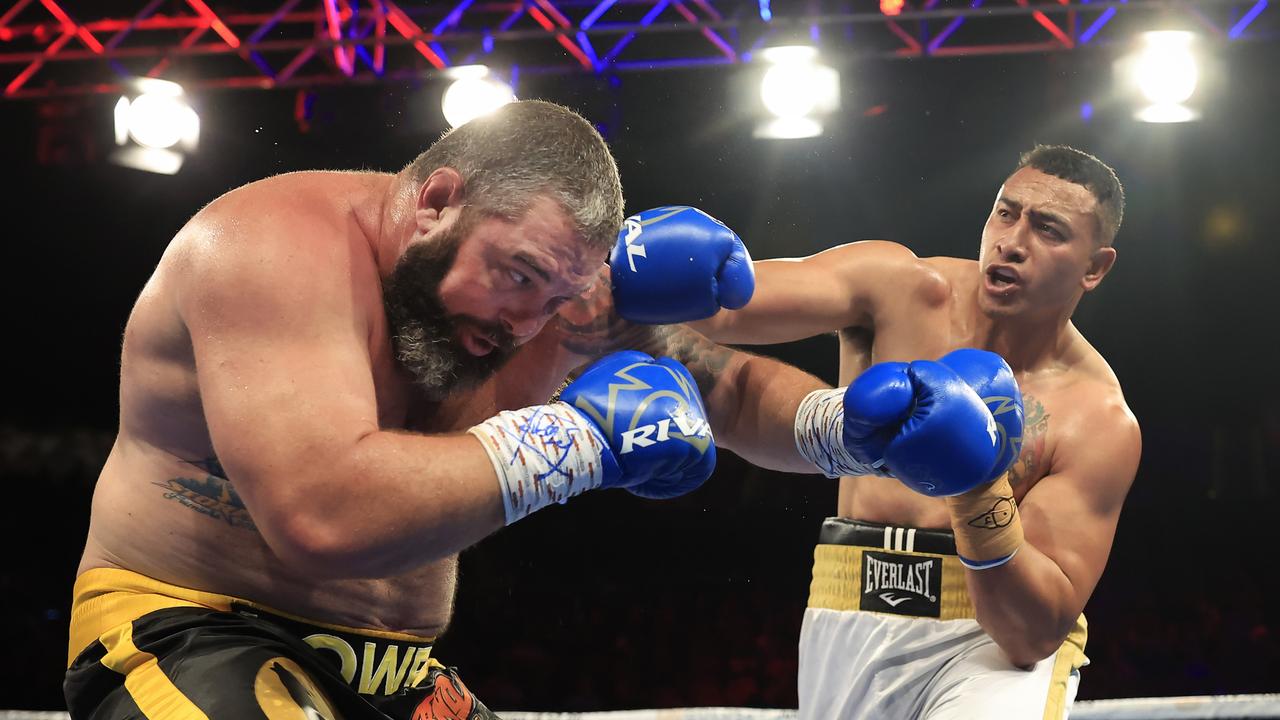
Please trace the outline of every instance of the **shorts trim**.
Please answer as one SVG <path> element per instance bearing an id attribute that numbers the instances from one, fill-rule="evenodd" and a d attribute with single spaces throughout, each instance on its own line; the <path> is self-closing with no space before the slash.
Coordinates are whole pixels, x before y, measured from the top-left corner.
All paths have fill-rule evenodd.
<path id="1" fill-rule="evenodd" d="M 207 716 L 185 695 L 176 686 L 160 667 L 155 656 L 136 647 L 132 637 L 132 623 L 126 623 L 102 635 L 100 639 L 107 652 L 100 661 L 102 665 L 124 676 L 124 687 L 143 715 L 150 720 L 208 720 Z"/>
<path id="2" fill-rule="evenodd" d="M 257 609 L 263 612 L 319 628 L 348 633 L 375 639 L 429 645 L 434 643 L 435 638 L 408 633 L 345 626 L 315 621 L 244 599 L 186 588 L 157 580 L 135 572 L 116 568 L 96 568 L 85 571 L 77 579 L 74 586 L 67 663 L 69 668 L 76 657 L 103 634 L 157 610 L 179 607 L 202 608 L 231 612 L 234 605 Z"/>

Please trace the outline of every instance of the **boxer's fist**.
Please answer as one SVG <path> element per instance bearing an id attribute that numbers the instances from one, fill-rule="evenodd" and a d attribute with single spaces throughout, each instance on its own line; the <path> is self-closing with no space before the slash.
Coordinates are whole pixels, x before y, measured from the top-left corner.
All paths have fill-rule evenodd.
<path id="1" fill-rule="evenodd" d="M 954 370 L 939 362 L 921 361 L 910 363 L 880 363 L 869 368 L 846 390 L 844 404 L 844 439 L 846 448 L 858 462 L 874 465 L 883 461 L 883 469 L 917 492 L 932 496 L 946 496 L 960 493 L 989 480 L 998 455 L 998 429 L 990 411 L 979 396 Z"/>
<path id="2" fill-rule="evenodd" d="M 666 206 L 645 211 L 626 219 L 610 258 L 613 294 L 618 314 L 631 322 L 650 324 L 676 323 L 712 317 L 723 307 L 735 310 L 745 305 L 753 294 L 755 281 L 751 259 L 743 243 L 731 229 L 696 208 L 684 206 Z"/>
<path id="3" fill-rule="evenodd" d="M 684 366 L 670 358 L 654 359 L 642 352 L 624 351 L 607 356 L 593 364 L 561 393 L 561 400 L 583 414 L 599 429 L 607 444 L 602 457 L 604 469 L 601 487 L 624 487 L 634 494 L 649 498 L 670 498 L 695 490 L 710 476 L 715 464 L 715 448 L 702 399 L 693 378 Z"/>
<path id="4" fill-rule="evenodd" d="M 944 355 L 939 361 L 954 370 L 984 401 L 996 422 L 998 435 L 998 454 L 996 462 L 989 474 L 988 480 L 994 480 L 1010 468 L 1020 455 L 1024 429 L 1024 408 L 1021 394 L 1012 370 L 1000 355 L 983 350 L 963 348 Z"/>

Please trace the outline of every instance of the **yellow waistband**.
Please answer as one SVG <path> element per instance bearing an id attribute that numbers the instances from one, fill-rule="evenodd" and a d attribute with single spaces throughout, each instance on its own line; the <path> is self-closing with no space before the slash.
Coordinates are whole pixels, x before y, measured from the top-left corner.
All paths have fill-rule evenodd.
<path id="1" fill-rule="evenodd" d="M 862 609 L 862 590 L 864 553 L 868 551 L 893 555 L 940 559 L 942 566 L 939 620 L 976 619 L 976 613 L 967 591 L 964 568 L 956 556 L 902 551 L 887 551 L 877 548 L 843 545 L 820 544 L 815 547 L 815 559 L 808 607 L 844 611 L 874 612 Z M 1058 661 L 1069 667 L 1079 667 L 1088 661 L 1083 652 L 1087 641 L 1087 619 L 1081 614 L 1059 650 Z"/>
<path id="2" fill-rule="evenodd" d="M 947 620 L 977 617 L 966 588 L 963 566 L 955 556 L 899 551 L 887 551 L 856 546 L 819 544 L 815 548 L 815 559 L 808 607 L 847 611 L 862 610 L 862 567 L 865 550 L 900 556 L 940 559 L 942 564 L 940 605 L 938 619 Z"/>
<path id="3" fill-rule="evenodd" d="M 426 644 L 432 644 L 435 638 L 399 632 L 350 627 L 315 621 L 243 599 L 176 586 L 127 570 L 112 568 L 96 568 L 85 571 L 77 579 L 74 586 L 68 652 L 68 667 L 81 652 L 105 633 L 121 625 L 158 610 L 177 607 L 194 607 L 230 611 L 232 603 L 247 606 L 281 617 L 322 628 L 385 640 Z"/>

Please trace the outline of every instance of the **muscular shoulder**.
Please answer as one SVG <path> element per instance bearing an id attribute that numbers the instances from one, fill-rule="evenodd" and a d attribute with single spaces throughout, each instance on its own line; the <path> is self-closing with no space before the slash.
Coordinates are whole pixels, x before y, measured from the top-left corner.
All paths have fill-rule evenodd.
<path id="1" fill-rule="evenodd" d="M 178 232 L 165 255 L 172 271 L 182 276 L 183 284 L 241 278 L 246 280 L 265 272 L 274 282 L 284 285 L 350 275 L 353 266 L 372 259 L 372 249 L 356 230 L 348 200 L 353 176 L 339 173 L 292 173 L 254 182 L 228 192 L 202 209 Z"/>
<path id="2" fill-rule="evenodd" d="M 230 191 L 211 202 L 194 215 L 175 237 L 172 247 L 184 256 L 197 260 L 226 255 L 239 255 L 256 250 L 268 251 L 270 247 L 322 248 L 326 245 L 339 245 L 343 234 L 335 232 L 344 223 L 345 209 L 334 191 L 341 191 L 347 183 L 341 174 L 291 173 L 253 182 Z"/>
<path id="3" fill-rule="evenodd" d="M 976 260 L 944 256 L 935 256 L 922 259 L 923 263 L 935 277 L 939 292 L 943 287 L 947 293 L 959 290 L 963 292 L 968 290 L 968 286 L 976 283 L 978 278 L 978 269 Z"/>
<path id="4" fill-rule="evenodd" d="M 1057 460 L 1079 467 L 1129 468 L 1128 472 L 1119 472 L 1119 476 L 1131 479 L 1136 469 L 1141 450 L 1141 431 L 1136 417 L 1127 404 L 1119 380 L 1104 359 L 1091 346 L 1068 372 L 1056 394 L 1053 412 L 1061 419 L 1055 440 Z M 1118 474 L 1107 472 L 1108 477 Z"/>
<path id="5" fill-rule="evenodd" d="M 161 265 L 183 314 L 220 307 L 252 311 L 254 303 L 272 299 L 283 303 L 306 302 L 349 312 L 351 303 L 369 299 L 359 290 L 377 283 L 377 270 L 371 245 L 355 224 L 349 202 L 353 176 L 335 173 L 292 173 L 248 184 L 221 196 L 197 213 L 176 235 Z"/>
<path id="6" fill-rule="evenodd" d="M 875 295 L 872 299 L 882 301 L 906 297 L 932 305 L 942 302 L 950 295 L 950 279 L 933 265 L 932 259 L 920 258 L 909 248 L 899 243 L 880 240 L 867 240 L 842 245 L 811 257 L 834 272 L 858 276 Z"/>

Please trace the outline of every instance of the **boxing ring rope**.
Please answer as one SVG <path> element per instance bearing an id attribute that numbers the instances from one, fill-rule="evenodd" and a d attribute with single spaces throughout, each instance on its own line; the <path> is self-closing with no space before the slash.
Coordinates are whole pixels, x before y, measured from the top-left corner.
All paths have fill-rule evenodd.
<path id="1" fill-rule="evenodd" d="M 1280 718 L 1280 693 L 1266 694 L 1117 699 L 1075 702 L 1070 715 L 1071 720 L 1199 720 L 1229 718 L 1244 720 L 1267 718 Z M 795 710 L 706 707 L 575 713 L 499 712 L 503 720 L 795 720 Z M 40 711 L 0 710 L 0 720 L 68 720 L 66 712 Z"/>

